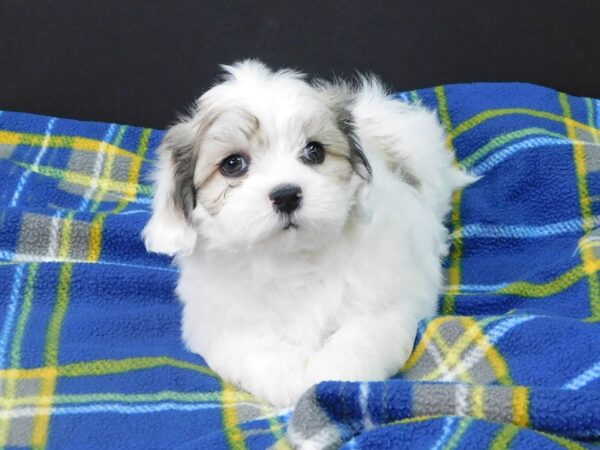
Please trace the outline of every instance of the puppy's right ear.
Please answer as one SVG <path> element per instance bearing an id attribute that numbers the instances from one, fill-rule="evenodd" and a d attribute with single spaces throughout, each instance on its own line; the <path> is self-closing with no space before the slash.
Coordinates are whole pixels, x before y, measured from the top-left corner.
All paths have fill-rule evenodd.
<path id="1" fill-rule="evenodd" d="M 158 162 L 154 174 L 154 195 L 152 203 L 152 217 L 142 232 L 142 237 L 148 251 L 170 255 L 190 253 L 194 248 L 197 238 L 197 234 L 192 225 L 191 216 L 196 204 L 196 190 L 194 184 L 194 175 L 196 160 L 194 145 L 195 135 L 195 128 L 190 118 L 175 125 L 168 130 L 158 149 Z"/>

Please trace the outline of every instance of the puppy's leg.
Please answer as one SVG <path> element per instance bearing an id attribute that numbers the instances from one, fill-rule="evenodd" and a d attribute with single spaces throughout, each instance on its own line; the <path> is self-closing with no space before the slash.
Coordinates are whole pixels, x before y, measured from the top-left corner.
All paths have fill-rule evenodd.
<path id="1" fill-rule="evenodd" d="M 307 376 L 312 384 L 328 380 L 353 381 L 373 381 L 385 379 L 395 374 L 404 364 L 412 352 L 418 321 L 410 315 L 404 315 L 392 312 L 383 312 L 376 314 L 351 318 L 341 325 L 343 326 L 327 340 L 323 348 L 316 353 L 310 358 L 307 369 Z"/>
<path id="2" fill-rule="evenodd" d="M 228 337 L 227 342 L 216 343 L 213 347 L 216 352 L 209 352 L 204 355 L 210 367 L 218 373 L 226 380 L 231 382 L 246 390 L 276 407 L 283 407 L 292 406 L 309 386 L 306 376 L 306 366 L 310 352 L 303 347 L 282 341 L 276 337 L 269 339 L 256 339 L 246 335 L 236 338 Z"/>

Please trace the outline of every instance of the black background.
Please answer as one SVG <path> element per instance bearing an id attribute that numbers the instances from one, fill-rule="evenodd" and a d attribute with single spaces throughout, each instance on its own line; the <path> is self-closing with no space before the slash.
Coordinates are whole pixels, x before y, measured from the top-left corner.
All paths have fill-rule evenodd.
<path id="1" fill-rule="evenodd" d="M 152 0 L 54 1 L 0 0 L 0 108 L 82 119 L 108 121 L 157 127 L 164 127 L 197 96 L 210 86 L 218 73 L 218 64 L 256 56 L 277 67 L 289 66 L 322 76 L 352 74 L 355 69 L 376 72 L 397 91 L 448 83 L 474 81 L 527 81 L 545 85 L 574 94 L 600 97 L 600 0 L 573 0 L 501 1 L 497 0 L 303 1 L 274 0 L 252 1 L 211 0 L 197 1 Z"/>

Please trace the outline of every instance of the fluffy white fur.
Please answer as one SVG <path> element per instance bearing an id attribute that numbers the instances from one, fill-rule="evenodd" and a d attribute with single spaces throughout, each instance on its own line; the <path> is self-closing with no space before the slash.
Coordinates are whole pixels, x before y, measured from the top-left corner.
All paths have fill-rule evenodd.
<path id="1" fill-rule="evenodd" d="M 466 186 L 473 178 L 455 166 L 445 143 L 445 134 L 433 111 L 392 99 L 375 78 L 362 78 L 356 84 L 307 82 L 301 74 L 291 71 L 273 72 L 257 61 L 246 61 L 226 68 L 227 77 L 200 98 L 191 114 L 169 130 L 160 150 L 152 217 L 143 233 L 148 250 L 174 255 L 182 273 L 176 290 L 183 304 L 183 338 L 190 350 L 203 356 L 211 368 L 228 380 L 276 406 L 291 406 L 310 385 L 325 380 L 382 380 L 397 372 L 411 354 L 418 321 L 435 313 L 438 294 L 443 284 L 440 259 L 447 251 L 447 231 L 443 225 L 453 190 Z M 297 228 L 285 229 L 268 196 L 273 187 L 291 182 L 300 186 L 303 192 L 301 207 L 293 214 Z M 191 159 L 196 204 L 186 213 L 174 198 L 178 195 L 176 180 L 186 161 L 175 161 L 186 147 L 197 156 Z M 246 176 L 226 181 L 214 168 L 221 157 L 238 151 L 247 151 L 253 156 Z M 336 116 L 343 112 L 352 120 L 358 142 L 373 172 L 370 178 L 364 165 L 349 166 L 350 139 L 337 125 Z M 297 155 L 308 141 L 321 139 L 329 151 L 322 166 L 305 165 Z"/>

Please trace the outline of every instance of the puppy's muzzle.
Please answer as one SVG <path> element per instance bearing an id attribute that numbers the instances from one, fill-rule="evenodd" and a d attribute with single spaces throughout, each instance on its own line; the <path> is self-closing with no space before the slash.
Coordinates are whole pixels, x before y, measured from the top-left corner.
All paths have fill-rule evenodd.
<path id="1" fill-rule="evenodd" d="M 296 210 L 300 206 L 302 198 L 302 191 L 299 186 L 291 184 L 285 184 L 287 185 L 282 185 L 275 188 L 269 193 L 269 197 L 276 211 L 287 214 L 290 214 Z"/>

